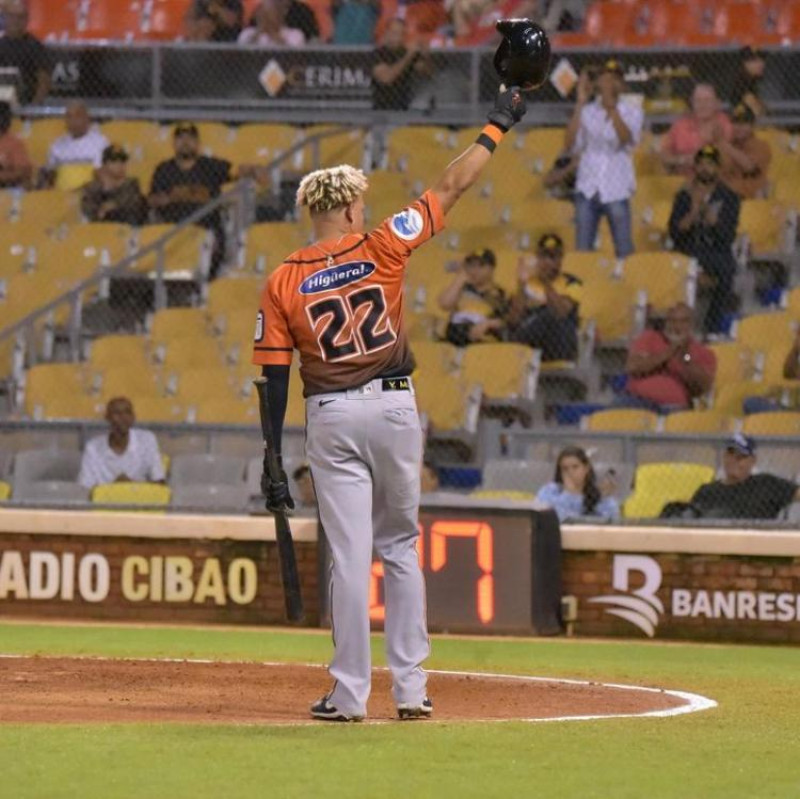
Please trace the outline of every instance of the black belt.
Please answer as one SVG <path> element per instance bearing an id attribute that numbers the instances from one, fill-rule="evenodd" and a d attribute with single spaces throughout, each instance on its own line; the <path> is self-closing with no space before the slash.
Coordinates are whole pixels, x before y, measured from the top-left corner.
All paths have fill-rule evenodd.
<path id="1" fill-rule="evenodd" d="M 382 391 L 411 391 L 411 383 L 409 377 L 400 377 L 396 378 L 382 378 Z"/>

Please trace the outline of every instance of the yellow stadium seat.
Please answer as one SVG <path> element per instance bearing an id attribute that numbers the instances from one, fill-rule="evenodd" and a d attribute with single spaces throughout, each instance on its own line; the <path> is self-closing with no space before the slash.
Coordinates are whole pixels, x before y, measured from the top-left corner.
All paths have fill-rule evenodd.
<path id="1" fill-rule="evenodd" d="M 313 160 L 313 146 L 304 148 L 304 163 L 307 168 L 327 168 L 343 164 L 349 164 L 361 169 L 364 158 L 364 131 L 358 127 L 320 139 L 318 143 L 319 157 L 319 165 Z M 303 135 L 308 137 L 331 130 L 331 125 L 311 126 L 303 131 Z"/>
<path id="2" fill-rule="evenodd" d="M 120 482 L 98 485 L 92 490 L 91 499 L 93 503 L 100 505 L 130 505 L 153 506 L 168 506 L 171 496 L 171 491 L 169 486 L 151 483 Z"/>
<path id="3" fill-rule="evenodd" d="M 514 490 L 502 490 L 480 489 L 482 490 L 472 491 L 469 496 L 476 499 L 521 501 L 533 501 L 536 495 L 533 493 Z"/>
<path id="4" fill-rule="evenodd" d="M 245 235 L 244 247 L 241 257 L 240 267 L 249 273 L 258 274 L 270 273 L 295 251 L 305 246 L 308 239 L 302 226 L 295 222 L 271 222 L 254 225 L 248 228 Z M 321 252 L 319 258 L 325 258 Z"/>
<path id="5" fill-rule="evenodd" d="M 557 230 L 573 227 L 574 218 L 574 205 L 570 202 L 559 200 L 538 200 L 522 204 L 518 203 L 504 206 L 501 210 L 501 219 L 505 222 L 513 222 L 544 234 L 550 228 Z"/>
<path id="6" fill-rule="evenodd" d="M 188 336 L 195 336 L 203 340 L 208 334 L 208 322 L 204 310 L 200 308 L 168 308 L 157 312 L 153 317 L 150 335 L 154 342 L 161 343 L 173 338 L 184 338 Z"/>
<path id="7" fill-rule="evenodd" d="M 778 411 L 754 414 L 746 416 L 743 423 L 742 432 L 752 436 L 787 436 L 796 437 L 800 435 L 800 412 Z"/>
<path id="8" fill-rule="evenodd" d="M 154 370 L 135 371 L 125 366 L 119 366 L 114 368 L 109 368 L 99 373 L 96 379 L 99 384 L 100 396 L 104 403 L 115 397 L 125 397 L 131 400 L 135 405 L 137 398 L 159 396 L 163 394 Z"/>
<path id="9" fill-rule="evenodd" d="M 670 414 L 665 417 L 663 427 L 664 433 L 682 433 L 686 434 L 695 433 L 706 433 L 711 434 L 725 432 L 728 428 L 727 417 L 714 410 L 690 410 Z"/>
<path id="10" fill-rule="evenodd" d="M 433 432 L 450 432 L 466 428 L 469 423 L 468 414 L 470 401 L 467 388 L 458 376 L 450 374 L 427 375 L 423 370 L 413 377 L 419 412 L 427 417 Z"/>
<path id="11" fill-rule="evenodd" d="M 457 368 L 458 349 L 450 343 L 432 341 L 416 341 L 411 348 L 416 360 L 418 369 L 433 374 L 447 373 L 451 374 L 455 372 Z"/>
<path id="12" fill-rule="evenodd" d="M 623 275 L 623 291 L 634 298 L 639 291 L 646 291 L 648 304 L 656 309 L 664 310 L 678 302 L 685 302 L 687 298 L 687 290 L 690 279 L 691 259 L 681 254 L 669 252 L 645 252 L 631 254 L 625 259 Z"/>
<path id="13" fill-rule="evenodd" d="M 73 419 L 93 420 L 101 417 L 104 411 L 103 404 L 95 398 L 83 393 L 63 393 L 47 397 L 42 399 L 41 406 L 34 408 L 34 417 L 38 420 Z"/>
<path id="14" fill-rule="evenodd" d="M 72 225 L 81 222 L 80 205 L 80 193 L 54 190 L 48 190 L 25 192 L 19 199 L 18 213 L 22 220 L 35 224 L 44 232 L 53 231 L 63 225 Z"/>
<path id="15" fill-rule="evenodd" d="M 186 271 L 191 272 L 201 269 L 210 256 L 210 232 L 201 227 L 190 226 L 168 240 L 164 247 L 164 268 L 166 272 Z M 174 229 L 175 225 L 163 224 L 142 226 L 138 231 L 134 246 L 137 252 L 160 239 Z M 150 272 L 157 268 L 157 251 L 135 260 L 131 268 L 138 272 Z"/>
<path id="16" fill-rule="evenodd" d="M 228 145 L 235 141 L 237 134 L 236 129 L 224 123 L 214 122 L 196 122 L 199 134 L 200 151 L 207 156 L 226 157 L 223 153 L 227 152 Z"/>
<path id="17" fill-rule="evenodd" d="M 104 123 L 101 128 L 102 132 L 111 143 L 124 147 L 129 154 L 133 154 L 137 147 L 145 150 L 161 139 L 162 133 L 158 124 L 147 120 L 113 120 Z M 162 150 L 170 144 L 169 138 L 164 136 Z"/>
<path id="18" fill-rule="evenodd" d="M 89 164 L 65 164 L 58 167 L 55 177 L 54 188 L 59 191 L 67 192 L 79 190 L 85 185 L 93 180 L 95 173 L 95 169 L 93 165 Z"/>
<path id="19" fill-rule="evenodd" d="M 239 163 L 266 163 L 274 159 L 291 148 L 299 140 L 298 129 L 288 125 L 274 124 L 257 124 L 244 124 L 238 128 L 234 141 L 237 150 L 240 154 Z M 293 164 L 291 159 L 283 168 L 299 168 L 299 164 Z"/>
<path id="20" fill-rule="evenodd" d="M 122 364 L 133 370 L 145 370 L 153 367 L 147 351 L 147 341 L 144 336 L 117 334 L 99 337 L 93 341 L 89 353 L 89 363 L 94 370 L 101 371 L 110 368 L 115 368 Z"/>
<path id="21" fill-rule="evenodd" d="M 253 326 L 265 282 L 263 277 L 256 277 L 236 276 L 236 277 L 217 279 L 209 288 L 208 299 L 206 308 L 208 316 L 214 329 L 222 329 L 229 317 L 246 316 Z"/>
<path id="22" fill-rule="evenodd" d="M 165 372 L 214 367 L 222 368 L 222 354 L 215 339 L 209 336 L 201 338 L 194 335 L 185 336 L 171 336 L 155 347 L 153 354 L 155 363 L 161 365 Z"/>
<path id="23" fill-rule="evenodd" d="M 793 319 L 790 313 L 783 312 L 775 312 L 752 315 L 744 318 L 738 323 L 735 337 L 737 341 L 755 351 L 760 351 L 772 346 L 786 346 L 787 352 L 793 337 Z"/>
<path id="24" fill-rule="evenodd" d="M 749 380 L 744 382 L 721 384 L 718 389 L 714 388 L 713 403 L 714 410 L 721 414 L 731 417 L 741 416 L 743 412 L 743 401 L 749 397 L 767 396 L 775 394 L 776 389 L 768 383 Z"/>
<path id="25" fill-rule="evenodd" d="M 686 183 L 686 179 L 682 176 L 660 175 L 650 175 L 639 178 L 634 199 L 635 208 L 644 208 L 661 202 L 672 204 L 677 193 Z"/>
<path id="26" fill-rule="evenodd" d="M 643 209 L 634 206 L 633 233 L 636 252 L 657 252 L 663 250 L 669 231 L 669 220 L 671 215 L 672 201 L 659 201 Z"/>
<path id="27" fill-rule="evenodd" d="M 11 485 L 4 481 L 0 481 L 0 502 L 5 502 L 10 498 L 11 494 Z"/>
<path id="28" fill-rule="evenodd" d="M 400 173 L 383 171 L 374 171 L 368 175 L 369 186 L 365 196 L 365 201 L 368 212 L 370 226 L 375 227 L 388 217 L 400 211 L 416 198 L 411 190 L 408 178 Z"/>
<path id="29" fill-rule="evenodd" d="M 135 401 L 134 410 L 137 421 L 143 423 L 181 423 L 186 421 L 186 409 L 172 397 L 140 396 Z"/>
<path id="30" fill-rule="evenodd" d="M 585 429 L 594 432 L 650 432 L 656 430 L 658 418 L 657 414 L 647 410 L 619 408 L 597 411 L 585 417 Z"/>
<path id="31" fill-rule="evenodd" d="M 793 320 L 800 321 L 800 287 L 797 287 L 787 292 L 786 297 L 786 311 Z"/>
<path id="32" fill-rule="evenodd" d="M 757 253 L 783 251 L 786 249 L 785 234 L 786 215 L 781 205 L 772 200 L 764 199 L 742 200 L 738 232 L 747 235 L 753 249 Z"/>
<path id="33" fill-rule="evenodd" d="M 629 297 L 621 281 L 610 280 L 606 282 L 600 282 L 592 285 L 590 290 L 582 291 L 579 312 L 581 323 L 584 328 L 590 323 L 595 324 L 597 337 L 602 343 L 628 338 L 632 331 L 635 315 L 635 297 Z"/>
<path id="34" fill-rule="evenodd" d="M 565 129 L 556 127 L 528 129 L 520 138 L 518 142 L 513 143 L 520 152 L 529 171 L 533 171 L 539 174 L 546 173 L 565 148 Z"/>
<path id="35" fill-rule="evenodd" d="M 47 163 L 50 149 L 55 140 L 66 133 L 65 123 L 63 117 L 50 117 L 27 121 L 22 129 L 21 136 L 26 145 L 31 161 L 37 165 L 43 165 Z"/>
<path id="36" fill-rule="evenodd" d="M 188 368 L 170 373 L 167 379 L 167 387 L 184 406 L 198 406 L 200 398 L 204 400 L 217 399 L 228 399 L 232 402 L 237 399 L 236 391 L 232 383 L 230 372 L 221 365 L 209 365 L 205 367 Z"/>
<path id="37" fill-rule="evenodd" d="M 461 379 L 467 386 L 480 385 L 485 396 L 497 399 L 534 399 L 536 384 L 535 351 L 525 345 L 505 343 L 470 344 L 465 350 L 460 370 Z"/>
<path id="38" fill-rule="evenodd" d="M 203 399 L 196 405 L 195 414 L 196 423 L 213 424 L 231 424 L 256 426 L 259 424 L 258 409 L 254 402 L 246 402 L 239 399 L 229 400 L 213 398 L 207 400 Z"/>
<path id="39" fill-rule="evenodd" d="M 624 504 L 624 517 L 629 518 L 653 518 L 658 516 L 668 502 L 689 502 L 699 487 L 714 480 L 714 469 L 710 466 L 691 463 L 653 463 L 641 465 L 637 468 L 634 480 L 634 491 Z"/>
<path id="40" fill-rule="evenodd" d="M 753 353 L 749 347 L 739 342 L 723 342 L 708 345 L 716 357 L 716 365 L 715 384 L 720 387 L 726 385 L 740 382 L 751 378 L 753 374 Z"/>
<path id="41" fill-rule="evenodd" d="M 578 278 L 586 285 L 592 286 L 599 281 L 607 281 L 612 279 L 612 274 L 616 266 L 615 260 L 607 255 L 599 252 L 572 251 L 565 253 L 562 264 L 562 272 Z"/>
<path id="42" fill-rule="evenodd" d="M 43 409 L 49 399 L 62 394 L 83 394 L 85 377 L 83 366 L 75 363 L 36 364 L 27 371 L 25 379 L 25 401 L 24 405 L 25 413 L 32 417 L 37 415 L 37 406 Z"/>
<path id="43" fill-rule="evenodd" d="M 412 179 L 430 179 L 432 174 L 443 171 L 446 165 L 448 154 L 453 155 L 447 148 L 449 133 L 445 128 L 430 126 L 407 126 L 393 129 L 389 133 L 387 140 L 389 163 L 391 170 L 407 173 Z"/>

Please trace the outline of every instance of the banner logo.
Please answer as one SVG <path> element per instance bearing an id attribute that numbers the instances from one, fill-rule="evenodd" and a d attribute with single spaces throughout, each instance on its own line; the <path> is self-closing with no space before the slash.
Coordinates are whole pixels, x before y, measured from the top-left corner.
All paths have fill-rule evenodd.
<path id="1" fill-rule="evenodd" d="M 650 557 L 639 555 L 615 555 L 613 563 L 612 585 L 614 589 L 624 593 L 601 596 L 588 600 L 592 603 L 608 605 L 605 612 L 623 619 L 635 625 L 649 637 L 654 637 L 659 618 L 665 611 L 663 604 L 656 594 L 662 583 L 662 571 L 657 561 Z M 637 572 L 644 576 L 644 584 L 639 588 L 630 590 L 630 576 L 632 572 Z"/>
<path id="2" fill-rule="evenodd" d="M 376 268 L 374 263 L 366 261 L 344 263 L 326 268 L 313 273 L 303 280 L 298 290 L 301 295 L 310 295 L 340 288 L 357 282 L 371 275 Z"/>

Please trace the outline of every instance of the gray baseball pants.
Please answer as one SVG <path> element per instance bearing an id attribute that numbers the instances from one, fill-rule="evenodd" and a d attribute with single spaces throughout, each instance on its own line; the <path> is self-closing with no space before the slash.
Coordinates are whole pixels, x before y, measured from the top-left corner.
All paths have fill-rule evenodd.
<path id="1" fill-rule="evenodd" d="M 335 653 L 329 670 L 335 681 L 330 700 L 337 709 L 350 715 L 366 715 L 371 679 L 369 590 L 373 546 L 384 566 L 386 656 L 393 680 L 392 692 L 396 704 L 420 704 L 426 695 L 426 674 L 421 665 L 431 651 L 427 631 L 424 580 L 416 553 L 422 436 L 413 390 L 384 390 L 390 381 L 377 379 L 357 389 L 309 397 L 306 402 L 307 431 L 306 448 L 317 496 L 320 516 L 331 551 L 330 605 Z"/>

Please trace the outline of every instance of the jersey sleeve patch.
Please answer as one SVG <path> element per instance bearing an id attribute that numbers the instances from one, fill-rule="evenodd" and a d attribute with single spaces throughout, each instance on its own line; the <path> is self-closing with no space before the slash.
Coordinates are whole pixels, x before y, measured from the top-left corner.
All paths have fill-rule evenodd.
<path id="1" fill-rule="evenodd" d="M 257 314 L 255 330 L 254 336 L 254 340 L 257 344 L 262 341 L 264 336 L 264 314 L 263 310 L 259 310 Z"/>
<path id="2" fill-rule="evenodd" d="M 391 231 L 400 239 L 410 242 L 416 240 L 423 233 L 424 227 L 422 216 L 418 210 L 414 208 L 407 208 L 392 217 L 390 224 Z"/>

